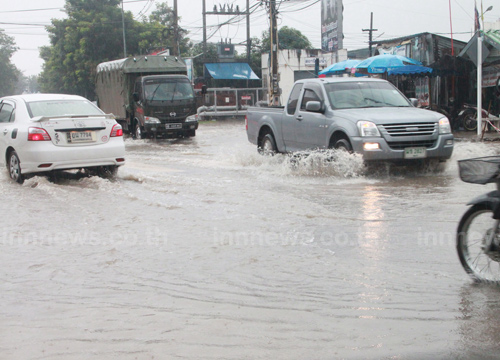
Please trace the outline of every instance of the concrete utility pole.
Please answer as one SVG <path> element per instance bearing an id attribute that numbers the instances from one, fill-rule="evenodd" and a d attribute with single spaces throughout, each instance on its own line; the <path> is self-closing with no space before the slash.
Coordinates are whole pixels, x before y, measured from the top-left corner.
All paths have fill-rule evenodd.
<path id="1" fill-rule="evenodd" d="M 268 101 L 270 106 L 279 106 L 280 104 L 279 84 L 278 63 L 278 48 L 277 19 L 276 0 L 270 0 L 269 3 L 270 33 L 270 72 L 269 76 L 268 97 Z"/>
<path id="2" fill-rule="evenodd" d="M 125 59 L 127 56 L 126 43 L 125 26 L 124 15 L 123 0 L 122 1 L 122 21 L 123 39 L 124 57 Z"/>
<path id="3" fill-rule="evenodd" d="M 203 0 L 202 5 L 203 25 L 203 56 L 202 58 L 204 62 L 206 58 L 207 46 L 207 42 L 206 23 L 206 0 Z"/>
<path id="4" fill-rule="evenodd" d="M 374 29 L 373 26 L 373 12 L 371 12 L 370 28 L 368 29 L 362 29 L 362 31 L 368 31 L 369 33 L 369 55 L 370 57 L 373 56 L 372 49 L 373 37 L 373 33 L 374 31 L 378 31 L 378 29 Z"/>
<path id="5" fill-rule="evenodd" d="M 251 45 L 250 25 L 250 17 L 249 0 L 246 0 L 246 15 L 247 35 L 247 62 L 250 63 Z"/>
<path id="6" fill-rule="evenodd" d="M 180 55 L 179 46 L 179 34 L 178 17 L 178 13 L 177 0 L 174 0 L 173 7 L 174 5 L 173 12 L 173 17 L 174 35 L 173 54 L 174 56 L 178 56 Z"/>

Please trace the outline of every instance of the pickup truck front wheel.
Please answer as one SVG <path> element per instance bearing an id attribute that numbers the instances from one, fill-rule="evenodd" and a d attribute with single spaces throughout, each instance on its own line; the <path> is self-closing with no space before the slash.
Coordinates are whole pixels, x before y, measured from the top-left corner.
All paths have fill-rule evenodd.
<path id="1" fill-rule="evenodd" d="M 342 138 L 336 141 L 333 146 L 334 149 L 338 149 L 343 150 L 348 152 L 352 152 L 352 147 L 349 141 L 349 140 Z"/>
<path id="2" fill-rule="evenodd" d="M 263 155 L 274 155 L 277 151 L 276 143 L 274 137 L 271 133 L 266 133 L 261 139 L 260 144 L 258 147 L 258 152 Z"/>

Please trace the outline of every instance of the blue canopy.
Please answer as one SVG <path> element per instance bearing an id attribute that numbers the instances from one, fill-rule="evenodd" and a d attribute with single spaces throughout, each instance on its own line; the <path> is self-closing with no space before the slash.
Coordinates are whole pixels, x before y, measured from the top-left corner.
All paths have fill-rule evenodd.
<path id="1" fill-rule="evenodd" d="M 389 76 L 390 75 L 394 75 L 413 74 L 428 73 L 432 73 L 433 69 L 431 68 L 418 65 L 407 65 L 405 66 L 396 68 L 392 68 L 387 71 Z"/>
<path id="2" fill-rule="evenodd" d="M 362 61 L 360 60 L 348 59 L 346 60 L 332 64 L 320 72 L 319 71 L 319 75 L 326 75 L 341 74 L 346 72 L 346 69 L 350 69 L 354 67 Z"/>
<path id="3" fill-rule="evenodd" d="M 416 60 L 404 56 L 387 54 L 385 55 L 381 55 L 373 56 L 363 61 L 356 66 L 356 72 L 361 71 L 365 71 L 369 73 L 376 73 L 381 74 L 389 71 L 395 68 L 402 67 L 409 65 L 422 65 L 422 63 Z"/>
<path id="4" fill-rule="evenodd" d="M 244 80 L 259 80 L 259 77 L 255 74 L 247 63 L 206 63 L 205 66 L 206 69 L 212 78 L 217 79 Z"/>

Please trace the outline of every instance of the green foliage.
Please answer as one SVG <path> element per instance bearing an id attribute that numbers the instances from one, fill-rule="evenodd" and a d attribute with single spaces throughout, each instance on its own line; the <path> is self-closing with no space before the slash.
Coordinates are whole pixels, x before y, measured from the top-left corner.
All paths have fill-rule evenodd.
<path id="1" fill-rule="evenodd" d="M 302 34 L 299 30 L 285 26 L 284 26 L 278 30 L 278 45 L 279 49 L 312 49 L 312 45 L 306 36 Z M 270 52 L 270 40 L 269 31 L 264 31 L 262 35 L 262 52 Z"/>
<path id="2" fill-rule="evenodd" d="M 20 73 L 19 71 L 11 61 L 11 57 L 17 50 L 16 46 L 13 38 L 5 34 L 3 30 L 0 29 L 0 97 L 14 94 L 16 89 L 17 80 Z"/>
<path id="3" fill-rule="evenodd" d="M 69 93 L 82 95 L 90 99 L 95 99 L 95 88 L 94 83 L 97 65 L 102 62 L 123 58 L 124 54 L 123 43 L 121 0 L 66 0 L 65 10 L 68 17 L 62 20 L 52 20 L 52 25 L 46 28 L 49 33 L 51 45 L 40 49 L 40 56 L 45 62 L 39 81 L 43 92 Z M 168 31 L 172 18 L 171 9 L 162 3 L 152 14 L 149 19 L 134 20 L 131 12 L 125 12 L 124 16 L 127 51 L 128 55 L 144 54 L 165 46 L 170 40 Z M 185 32 L 181 31 L 181 50 L 188 47 L 189 39 L 184 38 Z"/>
<path id="4" fill-rule="evenodd" d="M 251 44 L 250 59 L 249 64 L 252 69 L 259 78 L 262 78 L 261 53 L 262 55 L 261 44 L 260 38 L 252 37 L 251 40 Z M 237 55 L 237 59 L 241 61 L 247 61 L 247 55 L 246 48 L 244 53 Z"/>
<path id="5" fill-rule="evenodd" d="M 199 43 L 193 46 L 192 46 L 188 53 L 187 52 L 187 57 L 193 57 L 193 65 L 195 77 L 203 77 L 204 73 L 204 63 L 218 62 L 217 44 L 211 43 L 207 43 L 206 53 L 203 52 L 203 43 Z"/>
<path id="6" fill-rule="evenodd" d="M 36 75 L 28 76 L 28 77 L 23 74 L 19 74 L 18 80 L 16 86 L 15 94 L 30 93 L 35 93 L 40 92 L 40 88 L 38 82 L 38 76 Z"/>

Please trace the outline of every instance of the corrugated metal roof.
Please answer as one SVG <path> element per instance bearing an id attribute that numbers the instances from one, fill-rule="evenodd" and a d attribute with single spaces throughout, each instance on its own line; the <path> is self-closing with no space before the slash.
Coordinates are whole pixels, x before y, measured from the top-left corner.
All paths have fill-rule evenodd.
<path id="1" fill-rule="evenodd" d="M 484 40 L 497 49 L 500 50 L 500 30 L 490 30 L 486 32 L 484 32 Z"/>
<path id="2" fill-rule="evenodd" d="M 125 73 L 147 73 L 154 72 L 177 73 L 184 73 L 188 70 L 183 60 L 173 56 L 159 56 L 153 55 L 151 56 L 143 56 L 131 57 L 107 62 L 99 64 L 97 68 L 97 72 L 121 69 Z"/>

